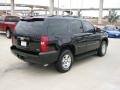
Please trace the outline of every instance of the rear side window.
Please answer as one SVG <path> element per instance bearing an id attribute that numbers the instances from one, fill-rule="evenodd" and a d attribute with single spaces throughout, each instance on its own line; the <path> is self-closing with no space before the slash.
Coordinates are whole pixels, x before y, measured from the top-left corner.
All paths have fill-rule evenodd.
<path id="1" fill-rule="evenodd" d="M 10 22 L 17 22 L 21 19 L 19 17 L 13 16 L 6 16 L 6 17 L 5 21 Z"/>
<path id="2" fill-rule="evenodd" d="M 72 31 L 73 34 L 77 34 L 83 32 L 83 30 L 82 26 L 81 21 L 77 20 L 75 20 L 70 23 L 70 27 Z"/>
<path id="3" fill-rule="evenodd" d="M 54 20 L 49 20 L 48 23 L 49 21 L 48 27 L 48 31 L 49 35 L 53 35 L 60 34 L 58 35 L 64 34 L 68 32 L 68 25 L 67 20 L 59 19 L 58 20 L 56 19 Z"/>

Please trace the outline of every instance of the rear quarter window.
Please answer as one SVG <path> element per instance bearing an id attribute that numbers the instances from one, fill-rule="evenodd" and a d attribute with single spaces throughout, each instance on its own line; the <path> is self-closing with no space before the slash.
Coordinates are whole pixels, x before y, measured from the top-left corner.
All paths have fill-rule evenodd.
<path id="1" fill-rule="evenodd" d="M 68 33 L 68 25 L 67 20 L 61 19 L 55 20 L 57 19 L 53 20 L 49 20 L 48 23 L 48 34 L 51 35 L 62 35 L 66 33 Z"/>

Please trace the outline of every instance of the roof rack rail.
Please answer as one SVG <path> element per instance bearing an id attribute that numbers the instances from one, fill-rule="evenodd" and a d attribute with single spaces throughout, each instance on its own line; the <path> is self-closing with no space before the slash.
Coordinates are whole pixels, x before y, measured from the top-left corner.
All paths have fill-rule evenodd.
<path id="1" fill-rule="evenodd" d="M 76 18 L 80 18 L 80 16 L 76 16 L 64 15 L 48 15 L 48 17 L 56 17 L 54 16 L 58 17 L 56 16 L 65 17 L 71 17 Z"/>

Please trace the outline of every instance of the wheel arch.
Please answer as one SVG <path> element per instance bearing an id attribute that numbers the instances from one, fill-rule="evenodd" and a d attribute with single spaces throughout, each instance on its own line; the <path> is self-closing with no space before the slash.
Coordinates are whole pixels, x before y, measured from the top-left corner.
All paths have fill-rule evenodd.
<path id="1" fill-rule="evenodd" d="M 102 41 L 106 41 L 106 42 L 108 46 L 108 37 L 107 39 L 106 37 L 102 39 Z"/>
<path id="2" fill-rule="evenodd" d="M 8 25 L 6 28 L 6 32 L 8 29 L 10 30 L 10 27 Z M 11 32 L 12 31 L 10 31 L 10 32 Z"/>
<path id="3" fill-rule="evenodd" d="M 60 52 L 61 52 L 66 49 L 68 49 L 73 53 L 71 54 L 75 55 L 75 46 L 70 44 L 65 44 L 60 47 Z"/>

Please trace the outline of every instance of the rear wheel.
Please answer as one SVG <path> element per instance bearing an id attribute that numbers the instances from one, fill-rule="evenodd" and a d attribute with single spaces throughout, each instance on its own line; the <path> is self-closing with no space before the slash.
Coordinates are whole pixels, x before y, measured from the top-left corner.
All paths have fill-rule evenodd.
<path id="1" fill-rule="evenodd" d="M 98 51 L 97 55 L 100 56 L 104 56 L 106 54 L 107 48 L 107 42 L 106 41 L 102 41 L 102 42 L 98 50 Z"/>
<path id="2" fill-rule="evenodd" d="M 11 38 L 11 34 L 10 29 L 7 29 L 6 32 L 6 36 L 7 38 Z"/>
<path id="3" fill-rule="evenodd" d="M 66 50 L 62 51 L 59 57 L 57 63 L 56 61 L 55 66 L 57 70 L 58 71 L 63 73 L 69 71 L 71 68 L 73 61 L 73 55 L 70 50 Z"/>

